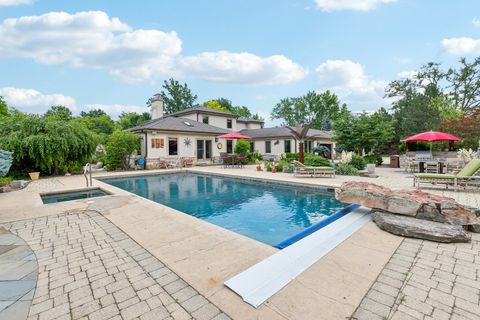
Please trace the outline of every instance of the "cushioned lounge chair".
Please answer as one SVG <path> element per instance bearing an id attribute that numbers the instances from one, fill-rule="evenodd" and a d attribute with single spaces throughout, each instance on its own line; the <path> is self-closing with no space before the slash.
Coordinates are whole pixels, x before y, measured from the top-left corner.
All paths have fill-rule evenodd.
<path id="1" fill-rule="evenodd" d="M 335 169 L 331 167 L 322 166 L 320 167 L 306 166 L 300 162 L 295 160 L 292 161 L 295 167 L 294 174 L 295 178 L 296 177 L 335 177 Z"/>
<path id="2" fill-rule="evenodd" d="M 474 175 L 480 171 L 480 159 L 474 159 L 469 162 L 461 171 L 454 175 L 452 174 L 445 174 L 423 173 L 418 173 L 414 175 L 413 185 L 420 188 L 420 183 L 439 184 L 445 184 L 448 189 L 448 186 L 453 186 L 456 191 L 459 185 L 460 186 L 466 187 L 471 186 L 480 186 L 480 176 Z"/>

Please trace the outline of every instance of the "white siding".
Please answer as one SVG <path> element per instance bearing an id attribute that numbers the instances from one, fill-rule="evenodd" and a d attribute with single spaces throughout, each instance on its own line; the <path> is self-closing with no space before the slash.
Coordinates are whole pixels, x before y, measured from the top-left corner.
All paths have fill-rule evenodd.
<path id="1" fill-rule="evenodd" d="M 179 133 L 151 132 L 147 132 L 147 142 L 148 154 L 146 158 L 147 162 L 151 162 L 160 159 L 176 159 L 180 157 L 187 158 L 192 158 L 197 162 L 197 140 L 210 140 L 212 145 L 211 156 L 219 158 L 221 152 L 226 152 L 226 139 L 220 139 L 216 138 L 216 135 L 207 135 Z M 169 138 L 176 138 L 178 142 L 178 155 L 169 155 L 169 146 L 168 142 Z M 165 140 L 163 148 L 152 148 L 152 139 L 156 138 Z M 142 138 L 142 156 L 145 157 L 145 143 Z M 185 145 L 185 139 L 190 139 L 190 145 Z M 233 149 L 237 141 L 233 140 Z M 221 143 L 221 149 L 217 148 Z M 144 134 L 140 135 L 144 137 Z"/>

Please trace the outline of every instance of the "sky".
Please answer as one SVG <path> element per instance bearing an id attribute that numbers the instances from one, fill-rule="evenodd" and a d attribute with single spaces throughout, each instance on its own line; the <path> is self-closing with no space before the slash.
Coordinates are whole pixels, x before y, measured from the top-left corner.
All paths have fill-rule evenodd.
<path id="1" fill-rule="evenodd" d="M 269 119 L 270 111 L 282 98 L 300 96 L 311 90 L 320 91 L 331 90 L 354 111 L 370 111 L 389 106 L 389 102 L 383 99 L 385 86 L 389 81 L 410 76 L 423 64 L 430 61 L 441 62 L 444 67 L 455 66 L 460 57 L 474 58 L 480 55 L 480 1 L 473 0 L 242 0 L 115 1 L 0 0 L 0 93 L 10 106 L 26 112 L 42 113 L 52 105 L 67 105 L 76 115 L 82 110 L 102 108 L 115 118 L 123 111 L 146 112 L 148 98 L 160 91 L 164 80 L 172 77 L 186 83 L 198 97 L 198 103 L 221 97 L 230 99 L 234 105 L 245 105 L 265 118 L 268 126 L 279 123 Z"/>

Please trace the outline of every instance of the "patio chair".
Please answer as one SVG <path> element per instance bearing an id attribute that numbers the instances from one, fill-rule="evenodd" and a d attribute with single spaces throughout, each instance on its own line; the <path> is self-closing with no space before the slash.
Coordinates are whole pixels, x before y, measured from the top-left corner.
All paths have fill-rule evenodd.
<path id="1" fill-rule="evenodd" d="M 419 173 L 414 175 L 413 186 L 419 188 L 421 183 L 438 184 L 445 184 L 447 189 L 449 186 L 453 186 L 455 191 L 456 191 L 459 185 L 464 187 L 471 186 L 480 186 L 480 176 L 475 176 L 480 170 L 480 159 L 474 159 L 469 162 L 461 171 L 456 174 L 446 174 L 424 173 Z"/>
<path id="2" fill-rule="evenodd" d="M 304 176 L 313 177 L 335 177 L 335 169 L 331 167 L 322 166 L 320 167 L 306 166 L 300 162 L 296 160 L 293 160 L 292 163 L 295 167 L 294 174 L 295 177 L 306 177 Z"/>

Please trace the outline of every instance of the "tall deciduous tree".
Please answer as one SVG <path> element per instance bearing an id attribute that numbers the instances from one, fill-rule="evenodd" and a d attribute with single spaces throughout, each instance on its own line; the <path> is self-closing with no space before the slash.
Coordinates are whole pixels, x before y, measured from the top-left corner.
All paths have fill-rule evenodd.
<path id="1" fill-rule="evenodd" d="M 288 98 L 282 99 L 273 109 L 271 115 L 273 119 L 283 119 L 286 125 L 292 126 L 299 123 L 308 125 L 313 128 L 327 130 L 331 129 L 331 123 L 339 114 L 341 106 L 338 97 L 329 91 L 321 93 L 317 93 L 314 91 L 310 91 L 305 95 L 300 97 Z"/>
<path id="2" fill-rule="evenodd" d="M 390 117 L 384 109 L 372 114 L 364 113 L 356 115 L 349 113 L 343 113 L 341 117 L 337 118 L 334 123 L 334 137 L 338 146 L 349 147 L 361 154 L 363 150 L 374 152 L 376 148 L 386 146 L 391 143 L 394 137 L 394 128 Z"/>
<path id="3" fill-rule="evenodd" d="M 127 170 L 129 168 L 130 160 L 130 156 L 135 150 L 139 150 L 140 146 L 140 140 L 138 135 L 128 131 L 116 130 L 111 136 L 108 143 L 106 147 L 106 152 L 107 154 L 106 159 L 108 167 L 112 170 L 121 169 Z"/>
<path id="4" fill-rule="evenodd" d="M 192 93 L 192 92 L 186 83 L 181 84 L 176 80 L 170 77 L 169 81 L 165 80 L 162 88 L 165 89 L 161 91 L 160 94 L 163 99 L 164 106 L 164 110 L 165 114 L 168 114 L 176 112 L 192 107 L 197 99 L 197 95 Z M 149 99 L 146 104 L 150 106 L 151 100 Z"/>
<path id="5" fill-rule="evenodd" d="M 117 122 L 119 126 L 122 130 L 128 129 L 140 125 L 146 121 L 150 120 L 152 118 L 151 117 L 150 113 L 146 112 L 139 114 L 135 112 L 131 112 L 127 113 L 126 112 L 122 112 L 119 117 L 119 118 Z"/>
<path id="6" fill-rule="evenodd" d="M 45 113 L 45 117 L 57 120 L 63 121 L 67 121 L 72 119 L 72 111 L 67 107 L 60 105 L 56 105 L 58 106 L 53 106 Z"/>

